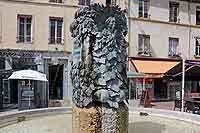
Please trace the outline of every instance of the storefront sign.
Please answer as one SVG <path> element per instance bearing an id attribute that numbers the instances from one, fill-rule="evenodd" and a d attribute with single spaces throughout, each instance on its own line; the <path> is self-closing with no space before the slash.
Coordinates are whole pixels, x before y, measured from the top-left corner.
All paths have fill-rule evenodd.
<path id="1" fill-rule="evenodd" d="M 23 51 L 12 51 L 6 50 L 8 51 L 0 51 L 0 57 L 29 57 L 33 58 L 34 57 L 36 53 L 35 52 Z"/>
<path id="2" fill-rule="evenodd" d="M 34 95 L 34 91 L 32 90 L 26 90 L 22 92 L 22 97 L 33 97 Z"/>

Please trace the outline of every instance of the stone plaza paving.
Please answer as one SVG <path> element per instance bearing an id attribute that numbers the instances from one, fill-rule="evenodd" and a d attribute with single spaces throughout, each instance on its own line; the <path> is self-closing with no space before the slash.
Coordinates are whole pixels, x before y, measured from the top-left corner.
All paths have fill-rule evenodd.
<path id="1" fill-rule="evenodd" d="M 192 122 L 188 123 L 188 122 L 175 119 L 171 119 L 166 117 L 154 116 L 153 115 L 141 116 L 140 117 L 139 112 L 134 112 L 129 114 L 129 133 L 181 133 L 199 133 L 200 131 L 200 127 L 199 125 Z M 24 121 L 19 123 L 7 126 L 0 129 L 0 133 L 72 133 L 72 115 L 70 114 L 63 114 L 59 115 L 53 115 L 35 118 L 31 120 Z"/>

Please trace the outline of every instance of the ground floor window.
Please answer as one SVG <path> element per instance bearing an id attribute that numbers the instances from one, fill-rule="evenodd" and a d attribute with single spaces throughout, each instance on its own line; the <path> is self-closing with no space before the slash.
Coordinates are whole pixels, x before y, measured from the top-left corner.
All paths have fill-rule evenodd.
<path id="1" fill-rule="evenodd" d="M 153 97 L 153 80 L 151 79 L 147 79 L 138 78 L 134 79 L 130 79 L 129 84 L 129 89 L 130 87 L 129 94 L 129 99 L 140 99 L 142 95 L 142 91 L 143 89 L 147 89 L 149 92 L 150 97 Z"/>
<path id="2" fill-rule="evenodd" d="M 55 100 L 62 100 L 63 98 L 63 72 L 64 66 L 63 64 L 59 64 L 57 65 L 49 65 L 49 98 Z"/>
<path id="3" fill-rule="evenodd" d="M 162 81 L 164 80 L 162 79 L 154 79 L 154 97 L 157 99 L 166 99 L 167 97 L 167 83 Z"/>

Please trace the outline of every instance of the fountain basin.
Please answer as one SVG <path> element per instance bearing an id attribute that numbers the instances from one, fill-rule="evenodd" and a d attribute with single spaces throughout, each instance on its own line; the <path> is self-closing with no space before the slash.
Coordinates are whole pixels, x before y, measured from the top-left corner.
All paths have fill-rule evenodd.
<path id="1" fill-rule="evenodd" d="M 40 109 L 25 111 L 0 114 L 0 133 L 28 133 L 72 133 L 72 121 L 71 108 L 48 108 L 46 109 Z M 130 108 L 129 115 L 129 133 L 186 133 L 200 133 L 200 116 L 188 113 L 177 112 L 175 111 L 170 111 L 154 109 L 134 108 Z"/>

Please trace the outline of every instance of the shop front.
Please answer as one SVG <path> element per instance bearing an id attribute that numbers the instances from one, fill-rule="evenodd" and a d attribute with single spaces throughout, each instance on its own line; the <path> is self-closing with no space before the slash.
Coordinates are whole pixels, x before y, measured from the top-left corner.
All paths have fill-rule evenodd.
<path id="1" fill-rule="evenodd" d="M 200 94 L 200 61 L 198 60 L 185 60 L 185 65 L 184 74 L 185 76 L 183 80 L 183 76 L 182 78 L 183 69 L 182 68 L 183 64 L 182 62 L 180 63 L 176 66 L 170 70 L 165 74 L 165 78 L 169 80 L 169 88 L 175 92 L 180 91 L 182 90 L 182 86 L 181 84 L 183 81 L 184 80 L 184 92 L 185 92 L 184 96 L 187 97 L 193 94 Z M 174 92 L 171 92 L 170 95 L 174 100 L 175 96 L 175 95 L 171 94 Z M 175 89 L 172 89 L 173 88 Z"/>
<path id="2" fill-rule="evenodd" d="M 133 71 L 137 73 L 142 73 L 145 75 L 141 78 L 136 78 L 138 77 L 133 78 L 129 78 L 130 87 L 131 93 L 131 99 L 140 99 L 142 90 L 146 89 L 147 90 L 148 90 L 151 101 L 157 101 L 166 100 L 170 100 L 171 96 L 170 96 L 172 92 L 169 89 L 168 85 L 169 81 L 164 78 L 165 73 L 180 63 L 180 60 L 168 59 L 160 59 L 154 58 L 156 59 L 149 58 L 133 57 L 129 57 L 129 71 Z"/>
<path id="3" fill-rule="evenodd" d="M 23 88 L 24 93 L 20 95 L 25 98 L 29 95 L 32 99 L 33 97 L 35 102 L 35 107 L 48 107 L 48 105 L 53 106 L 50 101 L 64 101 L 65 95 L 69 96 L 68 91 L 69 93 L 68 86 L 69 88 L 68 79 L 68 75 L 69 71 L 68 70 L 69 64 L 68 62 L 70 53 L 64 52 L 34 51 L 18 50 L 2 49 L 0 52 L 0 111 L 4 106 L 4 109 L 8 107 L 11 108 L 17 108 L 18 106 L 19 94 L 18 96 L 19 88 Z M 39 81 L 31 82 L 31 88 L 34 88 L 34 90 L 27 90 L 29 83 L 25 80 L 8 80 L 8 77 L 15 71 L 22 70 L 26 70 L 28 69 L 35 70 L 47 75 L 48 83 L 40 83 Z M 46 101 L 48 102 L 41 102 L 41 100 Z M 43 93 L 42 90 L 47 90 Z M 40 97 L 40 99 L 37 98 Z"/>

